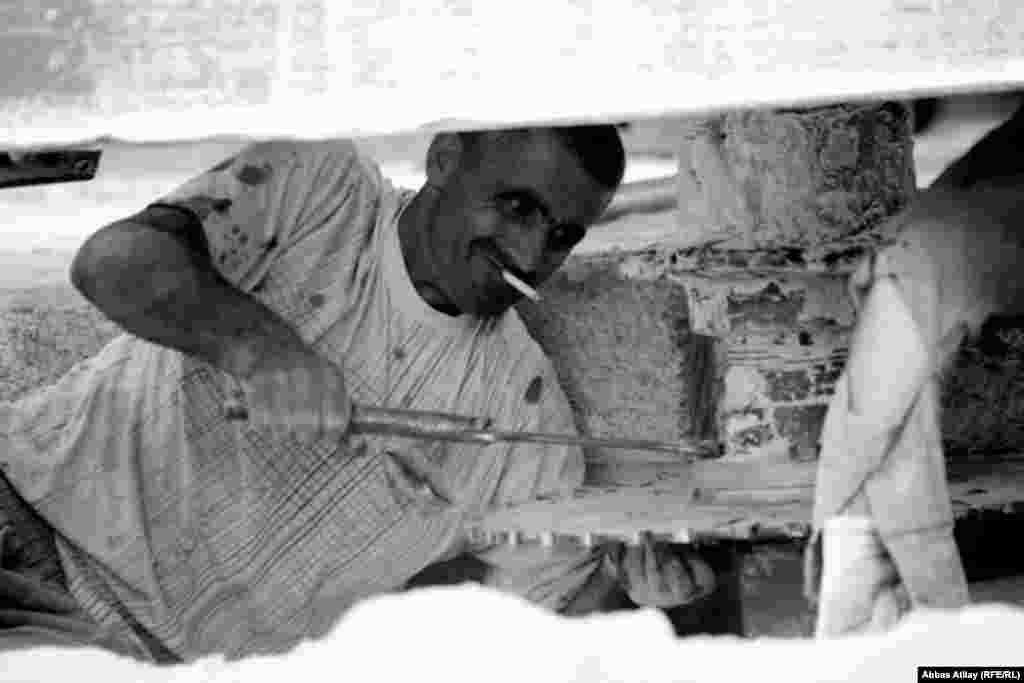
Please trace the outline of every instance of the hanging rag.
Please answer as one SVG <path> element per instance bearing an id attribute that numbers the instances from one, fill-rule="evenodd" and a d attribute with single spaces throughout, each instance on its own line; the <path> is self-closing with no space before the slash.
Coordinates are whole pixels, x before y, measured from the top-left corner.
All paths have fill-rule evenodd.
<path id="1" fill-rule="evenodd" d="M 965 183 L 942 178 L 884 227 L 884 245 L 865 261 L 851 278 L 851 290 L 858 312 L 858 324 L 852 339 L 848 364 L 831 399 L 823 429 L 814 508 L 814 532 L 805 557 L 805 589 L 818 608 L 816 634 L 822 637 L 889 627 L 912 607 L 960 607 L 970 601 L 965 576 L 953 535 L 953 513 L 946 478 L 940 426 L 940 378 L 965 336 L 976 332 L 991 313 L 1020 313 L 1024 304 L 1024 175 L 1003 175 Z M 953 166 L 963 170 L 968 159 L 977 173 L 980 149 L 991 154 L 992 148 L 981 144 Z"/>

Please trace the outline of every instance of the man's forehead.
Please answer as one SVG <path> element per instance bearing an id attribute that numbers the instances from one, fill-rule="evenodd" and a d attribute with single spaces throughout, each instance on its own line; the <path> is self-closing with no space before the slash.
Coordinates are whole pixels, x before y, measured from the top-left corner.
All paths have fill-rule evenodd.
<path id="1" fill-rule="evenodd" d="M 578 163 L 574 155 L 552 130 L 543 128 L 527 129 L 488 131 L 479 136 L 476 150 L 479 161 L 498 167 L 527 165 L 536 169 L 561 162 L 573 161 Z"/>
<path id="2" fill-rule="evenodd" d="M 587 173 L 579 159 L 553 131 L 540 128 L 520 131 L 497 131 L 481 136 L 477 170 L 482 173 L 480 179 L 489 189 L 531 189 L 541 197 L 559 220 L 573 220 L 579 218 L 578 214 L 593 211 L 593 206 L 604 202 L 611 193 Z"/>

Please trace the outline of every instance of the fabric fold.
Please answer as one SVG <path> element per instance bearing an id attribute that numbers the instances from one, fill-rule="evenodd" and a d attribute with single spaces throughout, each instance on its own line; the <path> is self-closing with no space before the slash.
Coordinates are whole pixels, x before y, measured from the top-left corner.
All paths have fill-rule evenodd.
<path id="1" fill-rule="evenodd" d="M 895 423 L 851 412 L 849 368 L 836 385 L 824 426 L 814 509 L 814 530 L 805 564 L 805 586 L 809 599 L 818 603 L 817 636 L 834 636 L 858 631 L 889 628 L 911 607 L 959 607 L 969 603 L 966 579 L 953 534 L 953 515 L 946 477 L 939 419 L 937 371 L 929 375 L 918 389 L 902 419 Z"/>

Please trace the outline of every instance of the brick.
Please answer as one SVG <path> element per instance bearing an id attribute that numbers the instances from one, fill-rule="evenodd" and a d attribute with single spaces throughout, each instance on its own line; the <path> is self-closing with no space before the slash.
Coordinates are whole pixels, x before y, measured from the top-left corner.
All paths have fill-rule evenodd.
<path id="1" fill-rule="evenodd" d="M 669 440 L 695 435 L 710 436 L 713 422 L 711 339 L 691 333 L 684 290 L 679 284 L 667 279 L 635 279 L 624 274 L 621 266 L 631 257 L 627 254 L 573 256 L 562 270 L 543 286 L 541 303 L 525 301 L 516 306 L 531 334 L 551 358 L 573 406 L 579 427 L 590 434 Z"/>

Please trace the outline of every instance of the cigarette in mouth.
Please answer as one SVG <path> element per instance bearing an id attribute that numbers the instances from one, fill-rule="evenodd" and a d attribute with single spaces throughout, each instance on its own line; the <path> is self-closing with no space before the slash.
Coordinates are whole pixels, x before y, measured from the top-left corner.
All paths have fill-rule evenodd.
<path id="1" fill-rule="evenodd" d="M 535 289 L 505 269 L 500 261 L 488 253 L 484 256 L 500 270 L 503 280 L 522 294 L 534 302 L 540 302 L 540 295 Z"/>
<path id="2" fill-rule="evenodd" d="M 528 298 L 535 302 L 540 302 L 540 296 L 536 290 L 526 283 L 511 273 L 506 270 L 502 269 L 501 274 L 504 281 Z"/>

